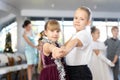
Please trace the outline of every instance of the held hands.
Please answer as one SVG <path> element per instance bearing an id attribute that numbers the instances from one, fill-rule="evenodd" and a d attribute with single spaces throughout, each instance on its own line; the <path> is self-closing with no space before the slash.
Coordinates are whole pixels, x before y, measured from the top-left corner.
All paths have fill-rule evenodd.
<path id="1" fill-rule="evenodd" d="M 99 49 L 93 49 L 93 50 L 97 56 L 98 54 L 99 56 L 100 50 Z"/>
<path id="2" fill-rule="evenodd" d="M 38 50 L 42 50 L 42 46 L 39 45 L 37 48 Z"/>
<path id="3" fill-rule="evenodd" d="M 40 50 L 40 46 L 34 46 L 34 48 L 37 48 L 35 49 Z"/>
<path id="4" fill-rule="evenodd" d="M 59 58 L 63 57 L 65 52 L 64 48 L 62 47 L 60 48 L 56 47 L 52 49 L 52 57 L 56 59 Z"/>

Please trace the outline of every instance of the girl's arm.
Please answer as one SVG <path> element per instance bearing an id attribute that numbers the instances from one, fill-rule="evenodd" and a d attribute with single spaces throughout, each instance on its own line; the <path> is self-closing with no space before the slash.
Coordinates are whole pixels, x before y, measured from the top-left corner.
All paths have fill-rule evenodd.
<path id="1" fill-rule="evenodd" d="M 98 49 L 95 49 L 93 50 L 98 57 L 100 59 L 110 66 L 113 67 L 114 67 L 114 63 L 111 62 L 108 58 L 103 55 L 104 54 L 100 52 L 104 52 Z"/>
<path id="2" fill-rule="evenodd" d="M 43 51 L 44 55 L 49 56 L 49 55 L 51 52 L 54 57 L 55 55 L 55 53 L 59 53 L 64 50 L 62 50 L 62 49 L 57 47 L 54 45 L 49 43 L 45 43 L 43 46 Z"/>
<path id="3" fill-rule="evenodd" d="M 88 39 L 92 39 L 88 36 L 89 35 L 85 33 L 87 32 L 83 30 L 83 31 L 78 32 L 74 37 L 74 38 L 69 41 L 68 42 L 63 48 L 60 48 L 64 50 L 63 51 L 60 55 L 60 53 L 56 53 L 56 57 L 59 57 L 57 58 L 62 57 L 63 57 L 67 55 L 74 47 L 78 47 L 82 49 L 86 48 L 90 43 L 92 41 Z M 83 36 L 83 34 L 84 34 L 84 35 Z"/>
<path id="4" fill-rule="evenodd" d="M 118 60 L 120 58 L 116 55 L 115 54 L 113 61 L 111 61 L 115 64 Z"/>
<path id="5" fill-rule="evenodd" d="M 97 56 L 100 54 L 100 50 L 98 49 L 93 49 L 93 50 Z"/>
<path id="6" fill-rule="evenodd" d="M 99 60 L 100 59 L 110 66 L 113 67 L 115 66 L 115 63 L 110 61 L 110 60 L 101 53 L 98 55 Z"/>
<path id="7" fill-rule="evenodd" d="M 66 56 L 74 47 L 82 47 L 83 45 L 81 41 L 79 39 L 75 38 L 75 39 L 69 41 L 65 46 L 61 47 L 62 50 L 56 53 L 55 52 L 53 57 L 55 58 L 58 58 Z"/>
<path id="8" fill-rule="evenodd" d="M 23 37 L 28 44 L 34 48 L 37 48 L 28 38 L 26 35 L 26 32 L 25 34 L 24 32 Z"/>

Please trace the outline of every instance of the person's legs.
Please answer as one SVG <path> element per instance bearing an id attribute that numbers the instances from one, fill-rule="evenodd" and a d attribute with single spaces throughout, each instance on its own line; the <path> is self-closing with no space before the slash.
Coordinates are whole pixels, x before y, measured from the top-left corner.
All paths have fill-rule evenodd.
<path id="1" fill-rule="evenodd" d="M 118 80 L 119 67 L 119 61 L 117 61 L 115 65 L 116 66 L 112 68 L 113 70 L 113 72 L 114 80 Z"/>
<path id="2" fill-rule="evenodd" d="M 68 66 L 66 67 L 67 71 L 67 74 L 69 78 L 69 80 L 82 80 L 80 78 L 80 74 L 79 67 L 73 66 Z"/>
<path id="3" fill-rule="evenodd" d="M 32 72 L 33 66 L 34 65 L 28 65 L 27 71 L 28 75 L 28 80 L 32 80 L 32 76 L 33 70 Z"/>
<path id="4" fill-rule="evenodd" d="M 84 66 L 82 73 L 81 71 L 82 76 L 82 80 L 92 80 L 92 74 L 89 68 L 88 67 L 87 65 L 85 68 Z"/>
<path id="5" fill-rule="evenodd" d="M 67 68 L 67 74 L 69 78 L 69 80 L 92 80 L 92 75 L 90 69 L 86 66 L 88 65 L 83 65 L 79 66 L 69 66 L 65 67 Z"/>

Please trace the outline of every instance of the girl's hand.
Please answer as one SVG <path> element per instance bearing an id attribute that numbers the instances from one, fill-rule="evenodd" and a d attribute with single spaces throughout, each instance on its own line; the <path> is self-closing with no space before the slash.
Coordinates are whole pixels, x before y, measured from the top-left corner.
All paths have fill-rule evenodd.
<path id="1" fill-rule="evenodd" d="M 56 59 L 57 58 L 61 58 L 64 53 L 64 50 L 61 48 L 59 48 L 55 47 L 54 49 L 53 47 L 52 53 L 52 57 Z"/>
<path id="2" fill-rule="evenodd" d="M 40 50 L 39 46 L 35 46 L 34 48 L 38 48 L 36 49 Z"/>
<path id="3" fill-rule="evenodd" d="M 39 45 L 38 48 L 38 50 L 42 50 L 42 45 Z"/>
<path id="4" fill-rule="evenodd" d="M 96 55 L 99 55 L 100 51 L 101 50 L 95 49 L 92 50 L 94 51 Z"/>

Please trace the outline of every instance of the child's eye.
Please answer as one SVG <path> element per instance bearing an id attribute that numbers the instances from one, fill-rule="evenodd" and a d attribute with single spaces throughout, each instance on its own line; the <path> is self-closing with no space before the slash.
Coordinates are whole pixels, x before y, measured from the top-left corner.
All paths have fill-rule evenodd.
<path id="1" fill-rule="evenodd" d="M 86 20 L 84 18 L 80 17 L 79 20 Z"/>
<path id="2" fill-rule="evenodd" d="M 54 32 L 54 30 L 51 30 L 51 32 Z"/>
<path id="3" fill-rule="evenodd" d="M 77 19 L 77 17 L 74 17 L 74 19 Z"/>
<path id="4" fill-rule="evenodd" d="M 57 30 L 58 33 L 61 31 Z"/>
<path id="5" fill-rule="evenodd" d="M 85 19 L 81 19 L 79 20 L 83 20 Z"/>

